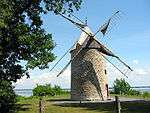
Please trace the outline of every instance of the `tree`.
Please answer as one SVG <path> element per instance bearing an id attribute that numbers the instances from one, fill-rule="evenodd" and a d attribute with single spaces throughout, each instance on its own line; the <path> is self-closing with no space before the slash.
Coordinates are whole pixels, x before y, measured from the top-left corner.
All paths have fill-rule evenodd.
<path id="1" fill-rule="evenodd" d="M 13 112 L 15 105 L 14 103 L 16 102 L 15 95 L 13 88 L 13 86 L 12 86 L 10 81 L 2 80 L 0 80 L 0 113 L 4 113 Z"/>
<path id="2" fill-rule="evenodd" d="M 55 91 L 54 93 L 52 86 L 51 88 L 51 84 L 47 84 L 45 85 L 37 85 L 33 90 L 33 96 L 54 96 L 55 95 Z"/>
<path id="3" fill-rule="evenodd" d="M 114 81 L 114 87 L 113 85 L 114 91 L 114 93 L 117 94 L 122 94 L 120 95 L 125 94 L 129 94 L 131 89 L 131 87 L 129 83 L 124 80 L 126 79 L 119 79 L 121 80 L 117 79 Z"/>
<path id="4" fill-rule="evenodd" d="M 55 92 L 55 95 L 60 95 L 66 93 L 66 91 L 63 91 L 63 90 L 60 86 L 56 85 L 53 87 L 53 91 Z"/>
<path id="5" fill-rule="evenodd" d="M 49 11 L 56 13 L 54 14 L 58 14 L 58 12 L 65 13 L 70 13 L 74 11 L 74 9 L 78 9 L 80 8 L 81 0 L 0 0 L 0 71 L 1 79 L 12 81 L 16 82 L 16 80 L 21 78 L 24 74 L 28 76 L 27 70 L 29 69 L 33 69 L 36 67 L 41 68 L 39 69 L 44 69 L 48 67 L 48 63 L 53 61 L 55 59 L 55 55 L 52 52 L 53 49 L 55 45 L 52 39 L 52 34 L 46 33 L 46 32 L 41 26 L 43 22 L 41 19 L 41 14 L 45 14 Z M 21 60 L 22 61 L 27 61 L 25 68 L 19 64 Z"/>
<path id="6" fill-rule="evenodd" d="M 63 90 L 60 86 L 56 85 L 53 87 L 52 88 L 51 84 L 48 84 L 44 85 L 37 85 L 33 90 L 33 96 L 51 96 L 60 95 L 66 93 L 67 93 L 67 91 L 63 91 Z"/>
<path id="7" fill-rule="evenodd" d="M 64 13 L 67 14 L 71 13 L 75 10 L 79 10 L 82 1 L 80 0 L 0 0 L 0 80 L 2 81 L 4 80 L 9 82 L 15 82 L 23 76 L 26 75 L 29 77 L 28 70 L 37 67 L 41 69 L 44 69 L 48 67 L 48 63 L 53 61 L 56 57 L 52 52 L 52 51 L 55 46 L 55 44 L 52 39 L 52 34 L 47 33 L 41 26 L 42 26 L 43 22 L 40 15 L 48 13 L 50 11 L 55 13 L 53 14 L 58 14 L 58 12 Z M 26 65 L 21 65 L 20 61 L 26 61 Z M 8 88 L 7 85 L 4 87 Z"/>

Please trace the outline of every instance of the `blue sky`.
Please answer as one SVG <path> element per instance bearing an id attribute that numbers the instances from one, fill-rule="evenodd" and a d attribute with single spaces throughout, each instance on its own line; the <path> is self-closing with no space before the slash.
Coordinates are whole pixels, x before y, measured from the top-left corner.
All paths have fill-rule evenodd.
<path id="1" fill-rule="evenodd" d="M 94 33 L 99 27 L 101 25 L 116 11 L 119 10 L 123 12 L 120 19 L 107 36 L 100 38 L 100 34 L 96 37 L 109 47 L 112 51 L 118 55 L 134 69 L 134 72 L 131 74 L 129 74 L 129 78 L 124 78 L 133 86 L 150 85 L 150 60 L 149 62 L 150 54 L 149 50 L 150 48 L 150 0 L 123 0 L 125 1 L 117 0 L 84 0 L 80 11 L 73 13 L 78 17 L 83 20 L 87 17 L 89 27 L 90 27 Z M 53 52 L 56 54 L 57 58 L 55 62 L 49 64 L 50 67 L 52 67 L 56 61 L 60 58 L 67 49 L 71 47 L 74 42 L 79 38 L 81 31 L 69 22 L 59 16 L 52 13 L 42 16 L 44 22 L 43 27 L 49 33 L 53 33 L 53 39 L 57 45 Z M 61 68 L 69 61 L 70 55 L 68 54 L 65 58 L 57 67 L 53 72 L 49 72 L 49 69 L 43 70 L 42 71 L 38 69 L 30 70 L 31 78 L 29 79 L 24 78 L 16 83 L 16 88 L 33 88 L 37 82 L 42 84 L 47 83 L 56 84 L 60 85 L 65 88 L 70 88 L 70 66 L 66 71 L 61 77 L 57 78 L 56 79 L 56 75 Z M 110 70 L 108 78 L 109 78 L 110 87 L 116 78 L 124 77 L 121 75 L 116 75 L 118 74 L 113 75 Z"/>

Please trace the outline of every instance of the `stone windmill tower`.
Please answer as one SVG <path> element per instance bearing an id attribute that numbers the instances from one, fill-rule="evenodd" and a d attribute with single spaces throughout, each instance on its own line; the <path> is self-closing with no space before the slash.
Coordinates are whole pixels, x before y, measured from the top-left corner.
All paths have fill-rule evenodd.
<path id="1" fill-rule="evenodd" d="M 65 16 L 61 14 L 60 15 L 74 24 L 79 28 L 82 30 L 81 36 L 80 37 L 77 41 L 61 58 L 54 66 L 51 70 L 55 67 L 64 56 L 70 51 L 71 55 L 71 59 L 67 64 L 60 72 L 57 76 L 58 76 L 64 72 L 67 67 L 71 64 L 71 99 L 74 100 L 107 100 L 109 95 L 108 92 L 108 81 L 107 76 L 106 61 L 110 62 L 114 67 L 124 75 L 126 76 L 127 75 L 111 62 L 108 60 L 106 56 L 109 56 L 115 58 L 120 61 L 123 65 L 132 71 L 132 69 L 124 62 L 117 56 L 114 54 L 99 41 L 96 38 L 96 34 L 101 31 L 103 35 L 105 35 L 109 26 L 111 20 L 115 15 L 119 13 L 119 11 L 117 11 L 108 21 L 108 22 L 103 25 L 96 33 L 93 33 L 87 25 L 88 24 L 78 23 Z"/>
<path id="2" fill-rule="evenodd" d="M 91 49 L 101 47 L 101 45 L 97 40 L 95 37 L 91 37 L 86 45 L 83 50 L 81 50 L 79 54 L 74 58 L 71 64 L 71 99 L 74 100 L 106 100 L 108 97 L 108 82 L 107 77 L 106 64 L 105 60 L 102 56 L 101 54 L 105 54 L 95 49 Z M 87 39 L 88 35 L 84 32 L 82 32 L 80 37 L 74 48 L 70 51 L 72 59 L 74 57 L 81 48 L 85 40 Z M 84 30 L 90 34 L 92 34 L 91 30 L 87 27 L 85 27 Z"/>

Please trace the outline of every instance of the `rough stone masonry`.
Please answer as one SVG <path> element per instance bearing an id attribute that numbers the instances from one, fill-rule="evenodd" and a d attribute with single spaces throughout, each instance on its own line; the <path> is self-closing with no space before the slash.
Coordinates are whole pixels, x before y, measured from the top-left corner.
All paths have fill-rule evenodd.
<path id="1" fill-rule="evenodd" d="M 83 49 L 73 60 L 71 64 L 71 99 L 74 100 L 92 100 L 90 101 L 99 100 L 107 100 L 108 96 L 108 84 L 106 68 L 106 64 L 104 59 L 100 52 L 95 49 Z M 78 49 L 77 47 L 76 49 L 72 50 L 71 52 L 71 56 L 73 59 L 73 56 L 77 53 Z"/>

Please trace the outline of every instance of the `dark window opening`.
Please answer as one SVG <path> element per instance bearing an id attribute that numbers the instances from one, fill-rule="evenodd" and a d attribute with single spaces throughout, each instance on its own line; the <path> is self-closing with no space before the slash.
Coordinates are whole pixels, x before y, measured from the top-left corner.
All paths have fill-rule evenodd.
<path id="1" fill-rule="evenodd" d="M 105 69 L 105 74 L 107 74 L 107 71 Z"/>

